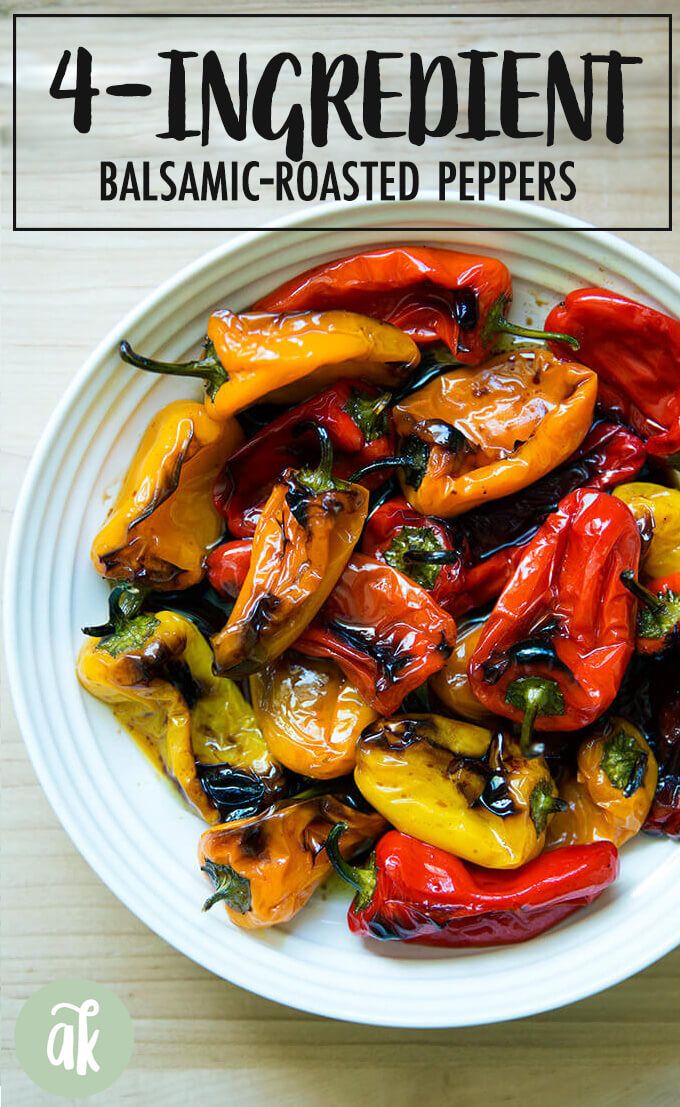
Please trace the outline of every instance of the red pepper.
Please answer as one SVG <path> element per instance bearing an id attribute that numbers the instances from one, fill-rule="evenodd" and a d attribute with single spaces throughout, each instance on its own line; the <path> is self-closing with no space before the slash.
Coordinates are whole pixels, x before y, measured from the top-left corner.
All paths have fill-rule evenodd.
<path id="1" fill-rule="evenodd" d="M 626 297 L 601 288 L 586 288 L 572 292 L 550 312 L 545 324 L 547 329 L 565 331 L 579 341 L 579 361 L 597 372 L 599 379 L 599 399 L 604 408 L 618 415 L 646 440 L 649 452 L 656 456 L 668 456 L 680 450 L 680 322 L 660 312 Z M 551 346 L 562 357 L 569 353 L 558 341 Z"/>
<path id="2" fill-rule="evenodd" d="M 617 877 L 619 868 L 617 848 L 609 842 L 567 847 L 542 854 L 516 870 L 489 870 L 466 862 L 440 849 L 393 830 L 380 838 L 368 868 L 360 869 L 344 861 L 337 846 L 345 824 L 338 823 L 326 839 L 326 849 L 337 872 L 358 891 L 348 911 L 348 927 L 355 933 L 383 940 L 399 940 L 452 948 L 513 944 L 541 934 L 599 896 Z"/>
<path id="3" fill-rule="evenodd" d="M 426 591 L 390 566 L 356 553 L 349 562 L 334 589 L 316 618 L 295 642 L 295 649 L 308 656 L 330 658 L 336 662 L 358 690 L 364 700 L 381 714 L 389 716 L 397 711 L 406 695 L 421 685 L 443 666 L 453 649 L 456 632 L 454 620 L 440 608 Z"/>
<path id="4" fill-rule="evenodd" d="M 666 667 L 664 686 L 661 692 L 663 698 L 659 709 L 656 730 L 655 753 L 659 768 L 658 782 L 654 800 L 643 829 L 649 833 L 668 836 L 680 841 L 680 666 L 676 656 Z"/>
<path id="5" fill-rule="evenodd" d="M 589 487 L 600 490 L 633 478 L 643 466 L 646 456 L 645 444 L 627 429 L 611 422 L 600 422 L 593 426 L 578 451 L 560 467 L 520 492 L 474 510 L 451 521 L 420 515 L 402 496 L 388 500 L 374 511 L 366 522 L 361 551 L 370 556 L 388 562 L 429 590 L 436 602 L 456 617 L 497 597 L 509 579 L 528 542 L 565 495 L 578 487 Z"/>
<path id="6" fill-rule="evenodd" d="M 369 383 L 342 380 L 276 418 L 232 455 L 219 474 L 213 492 L 214 505 L 227 522 L 229 530 L 234 537 L 252 537 L 262 509 L 274 484 L 286 468 L 303 468 L 313 461 L 318 451 L 318 440 L 312 429 L 312 424 L 327 430 L 334 452 L 333 475 L 344 480 L 356 469 L 394 452 L 392 435 L 385 412 L 389 395 Z M 377 474 L 365 482 L 369 488 L 382 478 Z"/>
<path id="7" fill-rule="evenodd" d="M 623 581 L 639 602 L 637 625 L 636 650 L 643 654 L 658 654 L 677 642 L 680 635 L 680 571 L 663 578 L 657 578 L 645 587 L 630 573 L 623 573 Z"/>
<path id="8" fill-rule="evenodd" d="M 512 297 L 511 277 L 505 265 L 495 258 L 460 253 L 445 249 L 420 246 L 399 246 L 380 248 L 323 263 L 293 278 L 260 300 L 252 310 L 282 312 L 344 308 L 395 324 L 421 344 L 443 341 L 461 362 L 475 365 L 489 353 L 500 331 L 541 339 L 546 333 L 516 326 L 504 320 L 504 312 Z"/>
<path id="9" fill-rule="evenodd" d="M 221 596 L 236 598 L 246 578 L 250 565 L 252 550 L 252 539 L 241 539 L 228 542 L 212 550 L 207 559 L 207 574 L 209 582 L 212 586 Z"/>
<path id="10" fill-rule="evenodd" d="M 362 553 L 392 566 L 429 591 L 436 602 L 446 610 L 459 589 L 463 565 L 462 553 L 454 547 L 454 530 L 441 519 L 422 515 L 412 507 L 404 497 L 398 496 L 380 505 L 369 517 L 365 526 L 362 542 Z M 422 555 L 436 555 L 434 559 L 423 560 Z"/>
<path id="11" fill-rule="evenodd" d="M 475 696 L 492 711 L 522 723 L 522 742 L 527 747 L 533 723 L 540 730 L 575 730 L 595 721 L 613 702 L 633 652 L 636 602 L 621 579 L 622 572 L 637 570 L 641 540 L 632 514 L 617 498 L 582 488 L 569 494 L 531 540 L 489 618 L 469 665 L 469 678 Z"/>

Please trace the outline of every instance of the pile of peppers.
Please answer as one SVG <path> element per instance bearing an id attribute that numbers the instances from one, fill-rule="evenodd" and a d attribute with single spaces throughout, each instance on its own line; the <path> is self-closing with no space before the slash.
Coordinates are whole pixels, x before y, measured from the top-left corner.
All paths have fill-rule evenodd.
<path id="1" fill-rule="evenodd" d="M 203 380 L 204 397 L 175 401 L 158 412 L 145 432 L 91 552 L 94 569 L 111 584 L 106 621 L 87 626 L 76 669 L 83 688 L 106 705 L 203 825 L 197 857 L 210 888 L 204 910 L 222 903 L 232 923 L 251 930 L 289 922 L 333 872 L 353 889 L 348 928 L 364 938 L 458 948 L 516 943 L 538 936 L 605 893 L 619 873 L 619 850 L 638 832 L 680 839 L 680 322 L 603 287 L 576 289 L 550 311 L 543 331 L 510 321 L 512 276 L 497 258 L 417 245 L 391 245 L 332 260 L 294 277 L 241 313 L 224 306 L 211 314 L 199 353 L 184 362 L 153 358 L 122 341 L 120 359 L 133 369 Z"/>

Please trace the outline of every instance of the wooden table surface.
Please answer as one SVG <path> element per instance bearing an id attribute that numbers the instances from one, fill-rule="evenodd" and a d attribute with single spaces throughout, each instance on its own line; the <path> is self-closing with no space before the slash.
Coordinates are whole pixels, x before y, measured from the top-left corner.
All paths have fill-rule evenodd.
<path id="1" fill-rule="evenodd" d="M 475 1029 L 426 1031 L 378 1029 L 331 1022 L 268 1002 L 217 979 L 169 947 L 123 907 L 85 864 L 62 829 L 38 785 L 18 731 L 5 680 L 2 690 L 3 782 L 2 826 L 4 1037 L 4 1092 L 9 1107 L 53 1102 L 18 1069 L 12 1053 L 13 1021 L 23 1001 L 38 987 L 58 977 L 83 976 L 114 987 L 134 1018 L 136 1047 L 130 1068 L 112 1088 L 96 1097 L 96 1103 L 180 1107 L 195 1102 L 306 1107 L 374 1103 L 400 1107 L 418 1103 L 560 1105 L 584 1102 L 602 1107 L 668 1107 L 677 1102 L 680 1085 L 680 950 L 616 988 L 567 1008 L 522 1021 Z M 27 462 L 50 414 L 78 366 L 104 333 L 151 289 L 177 269 L 224 240 L 225 234 L 10 234 L 5 213 L 2 420 L 2 533 L 4 538 Z M 677 269 L 678 234 L 640 233 L 622 236 Z M 631 197 L 621 196 L 621 211 Z"/>

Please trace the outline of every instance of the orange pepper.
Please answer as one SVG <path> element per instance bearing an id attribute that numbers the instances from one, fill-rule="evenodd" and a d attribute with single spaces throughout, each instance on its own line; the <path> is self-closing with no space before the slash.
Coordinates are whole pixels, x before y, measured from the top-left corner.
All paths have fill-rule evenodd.
<path id="1" fill-rule="evenodd" d="M 184 363 L 166 363 L 137 354 L 126 340 L 120 345 L 121 358 L 135 367 L 164 374 L 202 378 L 207 386 L 206 409 L 211 417 L 221 421 L 262 400 L 278 403 L 295 403 L 341 378 L 359 377 L 378 384 L 394 386 L 405 379 L 421 357 L 413 340 L 396 327 L 352 312 L 337 311 L 282 314 L 252 313 L 237 314 L 225 308 L 215 311 L 209 318 L 203 357 Z"/>
<path id="2" fill-rule="evenodd" d="M 591 424 L 597 390 L 597 375 L 577 363 L 561 361 L 544 349 L 532 348 L 505 353 L 478 367 L 460 367 L 441 375 L 394 407 L 393 413 L 395 429 L 404 442 L 402 451 L 407 460 L 400 477 L 404 493 L 412 506 L 425 515 L 451 517 L 526 487 L 559 465 L 577 448 Z"/>
<path id="3" fill-rule="evenodd" d="M 654 754 L 639 730 L 627 721 L 613 716 L 596 730 L 578 749 L 576 777 L 568 777 L 559 789 L 560 798 L 567 804 L 567 810 L 556 812 L 548 829 L 547 844 L 551 847 L 581 844 L 607 840 L 619 847 L 639 831 L 647 818 L 656 790 L 658 770 Z"/>
<path id="4" fill-rule="evenodd" d="M 364 487 L 333 478 L 330 438 L 325 428 L 317 427 L 322 444 L 322 455 L 318 470 L 286 470 L 274 486 L 259 518 L 254 535 L 249 569 L 226 626 L 212 639 L 216 671 L 234 676 L 249 675 L 281 655 L 295 640 L 312 620 L 336 584 L 361 534 L 368 508 L 368 492 Z"/>
<path id="5" fill-rule="evenodd" d="M 377 718 L 377 713 L 366 704 L 355 687 L 332 661 L 306 658 L 288 651 L 283 657 L 250 677 L 250 693 L 255 716 L 272 756 L 288 768 L 304 776 L 321 779 L 328 779 L 345 775 L 353 770 L 356 758 L 356 743 L 363 729 Z"/>
<path id="6" fill-rule="evenodd" d="M 202 870 L 213 883 L 214 891 L 203 906 L 205 911 L 221 900 L 224 904 L 229 918 L 241 928 L 254 929 L 287 922 L 304 906 L 320 883 L 330 874 L 332 867 L 324 846 L 330 829 L 338 822 L 346 822 L 349 828 L 342 840 L 350 856 L 367 850 L 387 825 L 378 814 L 358 811 L 334 795 L 318 795 L 310 798 L 297 799 L 272 809 L 257 817 L 219 825 L 205 832 L 199 842 L 199 860 Z"/>

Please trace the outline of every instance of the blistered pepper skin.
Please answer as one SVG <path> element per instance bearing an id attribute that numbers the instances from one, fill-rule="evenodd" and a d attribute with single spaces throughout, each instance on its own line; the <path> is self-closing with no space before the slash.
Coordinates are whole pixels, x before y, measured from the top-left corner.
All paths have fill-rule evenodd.
<path id="1" fill-rule="evenodd" d="M 257 523 L 249 568 L 227 624 L 212 640 L 217 671 L 234 675 L 249 675 L 281 655 L 298 637 L 322 606 L 336 584 L 360 536 L 368 506 L 368 491 L 361 486 L 352 484 L 337 488 L 330 485 L 316 492 L 301 482 L 292 470 L 288 470 L 274 487 Z"/>
<path id="2" fill-rule="evenodd" d="M 617 878 L 619 867 L 617 850 L 609 841 L 589 846 L 576 846 L 543 854 L 515 871 L 493 871 L 471 865 L 438 848 L 394 830 L 383 836 L 377 844 L 372 870 L 373 891 L 356 897 L 348 912 L 348 926 L 353 933 L 380 940 L 397 940 L 450 948 L 480 947 L 513 944 L 536 937 L 594 900 Z"/>
<path id="3" fill-rule="evenodd" d="M 175 401 L 164 408 L 153 418 L 142 438 L 107 519 L 93 541 L 91 555 L 96 571 L 111 580 L 143 583 L 159 590 L 188 588 L 202 579 L 207 551 L 222 534 L 223 524 L 212 502 L 212 487 L 223 462 L 242 442 L 242 432 L 234 419 L 218 423 L 209 418 L 202 404 L 186 401 Z"/>
<path id="4" fill-rule="evenodd" d="M 529 705 L 520 706 L 518 693 L 538 683 L 550 689 L 555 701 L 543 712 L 541 708 L 532 720 L 536 730 L 574 731 L 593 722 L 613 703 L 633 652 L 635 632 L 635 602 L 620 578 L 623 571 L 637 571 L 641 543 L 634 519 L 626 507 L 613 497 L 583 489 L 567 496 L 530 542 L 490 616 L 469 664 L 469 678 L 475 696 L 494 712 L 518 722 L 525 722 Z"/>
<path id="5" fill-rule="evenodd" d="M 221 765 L 243 770 L 260 781 L 270 801 L 282 788 L 281 771 L 269 753 L 250 707 L 232 681 L 213 676 L 211 649 L 193 622 L 172 611 L 162 611 L 133 618 L 117 635 L 87 638 L 78 657 L 77 671 L 80 684 L 97 699 L 109 704 L 120 723 L 125 726 L 155 765 L 177 783 L 188 803 L 209 823 L 218 822 L 218 811 L 201 784 L 200 767 Z"/>
<path id="6" fill-rule="evenodd" d="M 450 518 L 495 499 L 516 493 L 565 461 L 580 444 L 591 425 L 597 390 L 597 378 L 593 372 L 574 362 L 561 362 L 547 351 L 537 348 L 504 354 L 476 368 L 460 368 L 440 376 L 393 408 L 395 430 L 404 442 L 404 450 L 416 439 L 427 454 L 415 469 L 407 467 L 400 478 L 404 494 L 412 506 L 423 514 Z"/>
<path id="7" fill-rule="evenodd" d="M 331 779 L 352 772 L 356 758 L 356 744 L 364 728 L 375 720 L 376 712 L 365 703 L 357 690 L 332 661 L 305 658 L 289 650 L 282 658 L 250 677 L 251 699 L 257 720 L 273 757 L 292 771 L 315 779 Z"/>
<path id="8" fill-rule="evenodd" d="M 502 817 L 479 804 L 470 793 L 470 768 L 465 759 L 481 759 L 488 750 L 492 732 L 477 726 L 433 715 L 408 717 L 382 721 L 366 731 L 357 745 L 355 783 L 364 796 L 396 829 L 471 862 L 490 868 L 516 868 L 539 854 L 544 846 L 547 817 L 534 821 L 531 804 L 537 802 L 536 789 L 548 800 L 558 792 L 543 758 L 527 760 L 515 755 L 502 770 L 515 811 Z"/>
<path id="9" fill-rule="evenodd" d="M 547 843 L 550 847 L 588 844 L 597 841 L 610 841 L 619 848 L 640 831 L 649 813 L 657 786 L 658 770 L 654 754 L 641 732 L 629 722 L 619 717 L 611 717 L 583 742 L 578 749 L 576 777 L 568 777 L 560 788 L 560 797 L 567 805 L 566 811 L 556 813 L 548 830 Z"/>
<path id="10" fill-rule="evenodd" d="M 572 334 L 579 342 L 579 357 L 597 372 L 599 381 L 599 401 L 606 409 L 615 413 L 646 440 L 650 454 L 665 457 L 680 450 L 680 385 L 677 369 L 680 352 L 680 322 L 654 309 L 606 289 L 594 287 L 572 291 L 548 315 L 545 328 Z M 570 356 L 567 349 L 562 343 L 552 343 L 553 349 L 562 356 Z"/>
<path id="11" fill-rule="evenodd" d="M 213 882 L 215 892 L 206 903 L 206 907 L 222 900 L 231 921 L 240 927 L 251 930 L 285 923 L 296 915 L 331 871 L 331 864 L 324 848 L 328 831 L 338 822 L 347 823 L 346 848 L 348 856 L 366 851 L 385 828 L 384 820 L 378 815 L 357 811 L 332 794 L 287 803 L 260 816 L 214 827 L 204 833 L 199 842 L 198 856 L 200 865 Z"/>
<path id="12" fill-rule="evenodd" d="M 355 469 L 394 453 L 393 438 L 385 409 L 391 394 L 363 381 L 341 380 L 302 403 L 289 408 L 243 444 L 229 459 L 216 480 L 213 493 L 215 506 L 226 521 L 230 535 L 241 538 L 252 537 L 261 511 L 272 488 L 284 470 L 311 465 L 318 454 L 318 444 L 311 425 L 320 426 L 327 431 L 333 450 L 333 476 L 346 479 Z M 365 481 L 368 488 L 381 481 L 383 475 L 375 473 Z"/>
<path id="13" fill-rule="evenodd" d="M 293 278 L 260 300 L 255 308 L 265 311 L 298 311 L 342 306 L 397 325 L 419 344 L 443 341 L 461 362 L 476 364 L 496 341 L 496 330 L 484 327 L 494 307 L 508 305 L 512 296 L 511 278 L 507 267 L 497 259 L 461 253 L 446 249 L 418 246 L 389 246 L 325 262 Z"/>
<path id="14" fill-rule="evenodd" d="M 648 482 L 633 482 L 619 485 L 613 494 L 625 503 L 639 522 L 651 524 L 651 539 L 641 559 L 641 567 L 646 578 L 667 578 L 680 573 L 680 490 Z"/>
<path id="15" fill-rule="evenodd" d="M 394 385 L 405 378 L 419 360 L 418 350 L 412 339 L 395 327 L 352 312 L 337 311 L 281 314 L 257 313 L 238 314 L 222 309 L 213 313 L 208 322 L 207 335 L 228 377 L 212 398 L 206 400 L 207 411 L 220 421 L 264 399 L 277 403 L 297 402 L 344 377 L 362 378 L 383 385 Z"/>
<path id="16" fill-rule="evenodd" d="M 308 656 L 329 658 L 335 661 L 358 690 L 364 700 L 380 714 L 391 715 L 396 712 L 407 694 L 422 684 L 446 662 L 455 642 L 456 629 L 453 619 L 437 605 L 428 592 L 388 565 L 355 553 L 317 617 L 296 642 L 296 649 Z"/>

